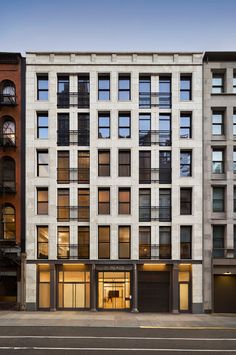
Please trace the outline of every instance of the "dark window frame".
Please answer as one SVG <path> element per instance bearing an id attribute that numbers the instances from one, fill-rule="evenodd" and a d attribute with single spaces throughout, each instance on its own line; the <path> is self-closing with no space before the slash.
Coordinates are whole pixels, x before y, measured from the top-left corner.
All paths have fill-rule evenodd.
<path id="1" fill-rule="evenodd" d="M 110 215 L 111 211 L 111 205 L 110 207 L 111 202 L 110 189 L 109 187 L 99 187 L 98 190 L 98 215 Z M 104 202 L 105 201 L 100 202 L 100 192 L 107 192 L 108 194 L 108 200 Z M 102 213 L 103 208 L 105 208 L 106 212 L 104 213 Z"/>
<path id="2" fill-rule="evenodd" d="M 111 240 L 110 231 L 110 226 L 106 225 L 99 225 L 98 228 L 98 259 L 110 259 L 110 251 L 111 247 L 110 238 Z M 108 253 L 109 255 L 107 257 L 101 256 L 100 251 L 100 246 L 102 245 L 108 245 L 108 249 L 109 253 Z M 108 231 L 108 241 L 100 241 L 101 237 L 100 234 L 100 230 L 102 229 L 107 229 Z"/>
<path id="3" fill-rule="evenodd" d="M 182 150 L 181 148 L 180 152 L 180 177 L 191 177 L 192 175 L 192 150 Z M 191 161 L 186 163 L 181 161 L 183 158 L 181 157 L 183 154 L 187 155 L 188 153 L 188 159 Z M 186 173 L 184 171 L 187 166 L 187 176 Z"/>
<path id="4" fill-rule="evenodd" d="M 131 75 L 128 73 L 119 73 L 118 76 L 118 100 L 121 101 L 130 101 L 131 99 Z M 129 89 L 124 89 L 120 87 L 121 81 L 123 81 L 124 80 L 128 80 L 129 83 L 128 88 Z M 121 99 L 120 94 L 122 94 L 123 93 L 127 93 L 127 99 Z"/>
<path id="5" fill-rule="evenodd" d="M 219 94 L 224 93 L 224 80 L 225 74 L 221 72 L 212 72 L 212 79 L 211 86 L 212 90 L 211 91 L 212 94 Z M 222 84 L 220 85 L 215 85 L 213 84 L 213 80 L 217 78 L 222 80 Z"/>
<path id="6" fill-rule="evenodd" d="M 180 228 L 180 257 L 181 261 L 183 259 L 192 259 L 192 226 L 186 225 L 181 225 Z M 183 241 L 183 231 L 184 229 L 189 231 L 189 241 Z M 187 249 L 188 251 L 188 253 L 185 251 L 182 249 Z"/>
<path id="7" fill-rule="evenodd" d="M 212 116 L 211 114 L 212 124 L 212 135 L 214 136 L 219 135 L 217 136 L 221 135 L 224 135 L 224 126 L 225 116 L 224 118 L 225 114 L 224 111 L 220 110 L 212 110 Z M 220 123 L 215 121 L 214 123 L 214 116 L 217 116 L 215 115 L 221 116 L 221 121 Z M 214 133 L 214 128 L 215 128 L 218 127 L 220 128 L 220 133 Z"/>
<path id="8" fill-rule="evenodd" d="M 225 153 L 225 149 L 219 148 L 213 148 L 212 151 L 212 174 L 223 174 L 225 169 L 224 157 Z M 220 160 L 213 160 L 214 152 L 222 153 L 222 159 Z M 219 172 L 215 172 L 216 169 L 214 167 L 215 164 L 220 164 L 220 170 Z"/>
<path id="9" fill-rule="evenodd" d="M 41 149 L 37 150 L 37 177 L 49 177 L 49 153 L 48 149 Z M 47 153 L 48 158 L 48 162 L 46 163 L 41 163 L 39 162 L 40 158 L 40 154 L 44 154 L 46 155 Z M 48 175 L 40 175 L 40 167 L 48 167 Z"/>
<path id="10" fill-rule="evenodd" d="M 111 137 L 111 118 L 109 110 L 108 112 L 98 112 L 98 139 L 110 139 Z M 109 122 L 108 125 L 101 125 L 100 120 L 100 118 L 102 118 L 104 117 L 108 118 Z M 107 137 L 103 137 L 102 134 L 100 137 L 100 130 L 102 130 L 103 129 L 108 130 L 109 133 Z"/>
<path id="11" fill-rule="evenodd" d="M 180 101 L 191 101 L 192 99 L 192 74 L 187 74 L 187 73 L 185 74 L 180 74 Z M 189 89 L 183 88 L 182 89 L 182 85 L 183 81 L 188 81 L 189 83 L 190 88 Z M 188 99 L 184 99 L 181 95 L 186 93 L 188 93 Z"/>
<path id="12" fill-rule="evenodd" d="M 49 257 L 49 230 L 48 225 L 37 225 L 37 255 L 37 259 L 48 259 Z M 39 241 L 39 230 L 43 228 L 47 228 L 47 242 L 43 242 Z M 47 255 L 44 256 L 46 257 L 40 256 L 40 248 L 39 246 L 42 245 L 47 245 Z"/>
<path id="13" fill-rule="evenodd" d="M 37 112 L 37 139 L 48 139 L 49 137 L 49 121 L 48 112 Z M 47 126 L 45 125 L 40 125 L 40 121 L 39 123 L 41 117 L 47 117 Z M 44 138 L 40 137 L 40 130 L 47 130 L 47 138 Z"/>
<path id="14" fill-rule="evenodd" d="M 90 226 L 78 226 L 78 259 L 89 259 L 90 253 Z M 88 239 L 86 244 L 83 240 L 83 243 L 80 242 L 80 230 L 83 234 L 84 232 L 86 235 L 85 240 L 86 238 Z M 83 252 L 82 254 L 80 250 L 81 246 L 83 250 Z M 82 240 L 84 236 L 85 235 L 82 235 Z M 84 251 L 85 248 L 86 254 Z"/>
<path id="15" fill-rule="evenodd" d="M 180 139 L 191 139 L 192 137 L 192 112 L 181 112 L 180 115 Z M 189 125 L 183 125 L 181 121 L 182 118 L 189 118 Z M 185 130 L 188 131 L 187 137 L 181 134 L 181 130 Z"/>
<path id="16" fill-rule="evenodd" d="M 37 190 L 37 215 L 48 215 L 49 201 L 49 191 L 48 187 L 38 187 L 36 188 Z M 45 192 L 47 192 L 47 200 L 39 201 L 39 193 L 44 191 Z M 45 213 L 39 213 L 40 207 L 39 209 L 40 205 L 44 205 L 42 204 L 47 204 L 47 212 Z"/>
<path id="17" fill-rule="evenodd" d="M 109 73 L 103 73 L 105 74 L 99 73 L 98 76 L 98 100 L 101 101 L 109 101 L 111 98 L 110 90 L 111 86 L 111 82 L 110 75 Z M 101 81 L 104 81 L 105 79 L 108 83 L 108 89 L 105 89 L 100 87 Z M 103 93 L 108 93 L 108 97 L 109 98 L 105 99 L 100 98 L 100 94 L 102 94 Z"/>
<path id="18" fill-rule="evenodd" d="M 101 177 L 109 177 L 110 175 L 110 150 L 100 150 L 99 148 L 98 153 L 98 176 Z M 100 157 L 99 155 L 103 153 L 107 153 L 108 154 L 109 162 L 105 164 L 100 162 Z M 108 174 L 104 175 L 101 174 L 100 169 L 100 168 L 103 169 L 101 168 L 106 167 L 107 170 L 108 168 Z"/>
<path id="19" fill-rule="evenodd" d="M 212 189 L 212 211 L 215 213 L 221 213 L 225 212 L 225 187 L 223 186 L 213 186 Z M 220 193 L 223 193 L 221 197 L 222 198 L 216 198 L 216 195 L 213 193 L 217 191 L 217 190 L 222 192 Z M 221 208 L 217 208 L 218 204 L 219 202 L 221 206 Z M 216 207 L 215 205 L 216 202 Z"/>
<path id="20" fill-rule="evenodd" d="M 118 226 L 118 259 L 123 259 L 127 260 L 131 258 L 131 226 L 129 225 L 121 225 L 123 226 Z M 127 243 L 127 241 L 123 242 L 120 241 L 120 230 L 124 228 L 128 228 L 129 232 L 129 236 L 128 234 L 129 239 Z M 128 245 L 128 257 L 121 257 L 121 250 L 120 250 L 122 245 L 123 245 L 126 244 Z"/>
<path id="21" fill-rule="evenodd" d="M 118 190 L 118 214 L 121 215 L 130 215 L 131 213 L 131 188 L 129 187 L 119 187 Z M 122 193 L 123 192 L 128 192 L 129 194 L 129 198 L 126 202 L 120 201 L 120 193 Z M 128 212 L 126 213 L 122 212 L 122 208 L 123 206 L 127 206 L 128 210 Z"/>
<path id="22" fill-rule="evenodd" d="M 49 97 L 49 85 L 48 74 L 37 74 L 37 100 L 44 101 L 48 101 Z M 47 89 L 43 89 L 39 87 L 40 85 L 40 81 L 47 82 Z M 40 98 L 40 94 L 46 92 L 47 94 L 47 98 L 45 99 Z"/>
<path id="23" fill-rule="evenodd" d="M 121 139 L 127 139 L 131 138 L 131 113 L 129 112 L 125 113 L 127 112 L 119 112 L 118 119 L 118 138 Z M 120 118 L 122 118 L 123 117 L 128 117 L 129 125 L 127 126 L 122 126 L 120 123 Z M 128 130 L 128 132 L 129 132 L 127 136 L 123 136 L 121 135 L 120 130 L 122 130 L 123 129 Z"/>
<path id="24" fill-rule="evenodd" d="M 130 177 L 131 175 L 131 150 L 129 149 L 119 149 L 118 152 L 118 176 L 121 177 Z M 127 155 L 129 162 L 127 163 L 121 163 L 121 157 L 122 153 Z M 125 170 L 127 169 L 128 174 L 121 173 L 124 166 Z"/>
<path id="25" fill-rule="evenodd" d="M 192 187 L 180 187 L 180 215 L 192 215 Z M 183 196 L 181 196 L 182 192 L 188 192 L 188 199 L 183 199 Z"/>

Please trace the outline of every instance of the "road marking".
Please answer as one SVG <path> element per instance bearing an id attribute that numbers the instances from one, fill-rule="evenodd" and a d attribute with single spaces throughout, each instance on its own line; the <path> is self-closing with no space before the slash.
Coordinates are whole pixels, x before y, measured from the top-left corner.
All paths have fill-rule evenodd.
<path id="1" fill-rule="evenodd" d="M 40 335 L 36 336 L 32 335 L 13 335 L 9 336 L 8 335 L 4 336 L 0 336 L 0 339 L 95 339 L 100 340 L 98 339 L 125 340 L 168 340 L 179 341 L 177 340 L 186 341 L 236 341 L 236 338 L 195 338 L 184 337 L 186 338 L 178 337 L 180 338 L 172 337 L 141 337 L 109 336 L 66 336 L 62 335 L 58 336 L 44 335 Z"/>
<path id="2" fill-rule="evenodd" d="M 166 349 L 144 348 L 78 348 L 52 347 L 0 347 L 0 350 L 52 350 L 81 351 L 131 351 L 158 352 L 224 352 L 222 353 L 229 352 L 236 352 L 236 350 L 206 349 Z"/>

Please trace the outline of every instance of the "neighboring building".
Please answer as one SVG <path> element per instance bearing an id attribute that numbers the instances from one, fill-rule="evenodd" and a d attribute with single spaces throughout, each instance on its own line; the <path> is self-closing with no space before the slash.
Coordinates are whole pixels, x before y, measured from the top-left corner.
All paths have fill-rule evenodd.
<path id="1" fill-rule="evenodd" d="M 24 96 L 25 84 L 24 80 L 25 72 L 25 62 L 20 53 L 0 53 L 0 309 L 5 308 L 9 308 L 22 309 L 24 305 L 24 287 L 20 280 L 24 278 L 23 272 L 24 268 L 24 202 L 25 198 L 24 183 Z M 23 253 L 21 258 L 21 250 Z"/>
<path id="2" fill-rule="evenodd" d="M 26 172 L 26 241 L 27 254 L 26 277 L 26 299 L 27 309 L 121 309 L 134 311 L 203 312 L 202 279 L 202 208 L 202 166 L 201 162 L 202 156 L 202 53 L 49 53 L 31 52 L 27 54 L 26 98 Z"/>
<path id="3" fill-rule="evenodd" d="M 204 126 L 204 237 L 204 310 L 210 312 L 236 312 L 236 207 L 236 52 L 206 52 L 204 56 L 204 114 L 203 118 Z"/>

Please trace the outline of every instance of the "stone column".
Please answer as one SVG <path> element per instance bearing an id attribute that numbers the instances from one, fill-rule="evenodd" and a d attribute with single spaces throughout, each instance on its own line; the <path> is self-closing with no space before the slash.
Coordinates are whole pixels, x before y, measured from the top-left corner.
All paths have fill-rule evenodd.
<path id="1" fill-rule="evenodd" d="M 132 308 L 131 312 L 134 313 L 140 312 L 138 310 L 138 279 L 137 264 L 134 264 L 133 267 L 133 279 L 132 296 Z"/>
<path id="2" fill-rule="evenodd" d="M 172 275 L 172 313 L 179 313 L 179 294 L 178 279 L 178 275 L 179 269 L 178 271 L 178 266 L 177 264 L 173 264 Z"/>
<path id="3" fill-rule="evenodd" d="M 92 264 L 91 268 L 90 283 L 91 301 L 91 311 L 95 312 L 97 311 L 96 306 L 96 271 L 95 264 Z"/>

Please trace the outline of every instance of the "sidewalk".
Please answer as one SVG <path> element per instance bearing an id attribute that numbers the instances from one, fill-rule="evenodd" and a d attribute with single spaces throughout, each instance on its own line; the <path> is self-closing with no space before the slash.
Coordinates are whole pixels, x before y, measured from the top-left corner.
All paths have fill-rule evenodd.
<path id="1" fill-rule="evenodd" d="M 0 311 L 0 326 L 70 326 L 93 327 L 145 327 L 190 328 L 213 328 L 217 329 L 228 328 L 234 328 L 236 331 L 236 314 L 214 314 L 210 315 L 202 314 L 198 315 L 194 314 L 171 314 L 149 313 L 137 313 L 115 312 L 78 312 L 74 311 L 38 312 L 26 312 Z"/>

